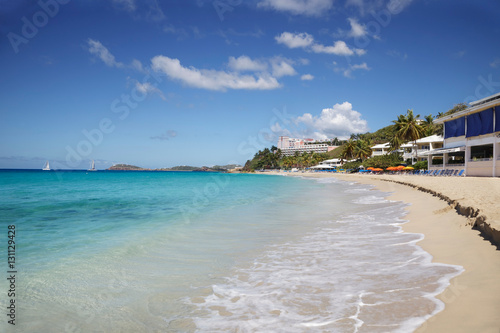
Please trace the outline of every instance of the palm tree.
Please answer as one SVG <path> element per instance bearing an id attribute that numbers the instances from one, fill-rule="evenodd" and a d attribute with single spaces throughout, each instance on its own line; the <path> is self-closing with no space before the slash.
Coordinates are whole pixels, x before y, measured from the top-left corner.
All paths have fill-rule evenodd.
<path id="1" fill-rule="evenodd" d="M 286 169 L 287 169 L 291 167 L 293 163 L 292 158 L 291 156 L 284 156 L 281 160 L 281 165 Z"/>
<path id="2" fill-rule="evenodd" d="M 342 160 L 349 160 L 353 159 L 354 155 L 355 143 L 356 142 L 351 139 L 349 139 L 345 144 L 342 149 L 341 155 L 340 156 Z"/>
<path id="3" fill-rule="evenodd" d="M 435 130 L 435 126 L 433 122 L 433 118 L 432 114 L 430 114 L 426 116 L 425 115 L 423 124 L 424 130 L 424 134 L 425 136 L 429 136 L 433 135 Z"/>
<path id="4" fill-rule="evenodd" d="M 309 153 L 304 152 L 301 157 L 302 157 L 303 164 L 306 168 L 310 166 L 311 161 L 311 157 Z"/>
<path id="5" fill-rule="evenodd" d="M 416 154 L 416 140 L 422 138 L 424 134 L 424 127 L 420 124 L 419 115 L 414 116 L 413 111 L 414 110 L 408 109 L 406 115 L 399 115 L 397 120 L 392 122 L 395 124 L 396 136 L 401 142 L 413 141 L 413 149 Z M 413 156 L 412 158 L 412 165 L 413 163 Z"/>
<path id="6" fill-rule="evenodd" d="M 403 143 L 398 136 L 394 135 L 396 136 L 391 137 L 391 138 L 389 141 L 389 147 L 391 152 L 398 150 L 402 144 Z"/>
<path id="7" fill-rule="evenodd" d="M 356 144 L 354 148 L 354 157 L 361 159 L 362 161 L 367 158 L 371 156 L 372 152 L 371 148 L 371 144 L 370 140 L 363 140 L 361 139 L 356 141 Z"/>

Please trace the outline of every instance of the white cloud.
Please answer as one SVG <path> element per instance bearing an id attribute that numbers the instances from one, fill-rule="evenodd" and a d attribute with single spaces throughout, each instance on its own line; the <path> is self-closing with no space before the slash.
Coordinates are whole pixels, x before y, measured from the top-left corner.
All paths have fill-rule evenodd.
<path id="1" fill-rule="evenodd" d="M 285 58 L 278 57 L 274 57 L 276 58 L 271 59 L 272 73 L 272 75 L 278 78 L 284 76 L 292 76 L 298 74 L 295 70 L 292 65 L 294 63 L 290 60 Z"/>
<path id="2" fill-rule="evenodd" d="M 122 63 L 116 61 L 114 56 L 110 53 L 108 49 L 99 42 L 91 39 L 87 40 L 89 46 L 88 50 L 90 53 L 98 57 L 107 65 L 111 67 L 123 67 Z"/>
<path id="3" fill-rule="evenodd" d="M 312 50 L 316 53 L 322 53 L 333 54 L 338 55 L 349 56 L 354 54 L 354 51 L 350 49 L 344 41 L 336 41 L 333 46 L 326 46 L 319 44 L 315 44 L 312 46 Z"/>
<path id="4" fill-rule="evenodd" d="M 158 88 L 151 84 L 147 82 L 142 83 L 136 82 L 136 89 L 140 92 L 146 95 L 154 94 L 158 94 L 163 100 L 167 100 L 166 99 L 163 94 Z"/>
<path id="5" fill-rule="evenodd" d="M 351 67 L 353 70 L 362 69 L 366 70 L 370 70 L 371 68 L 368 67 L 366 62 L 364 62 L 364 63 L 356 65 L 352 65 Z"/>
<path id="6" fill-rule="evenodd" d="M 307 33 L 296 33 L 284 32 L 280 35 L 275 37 L 275 39 L 279 44 L 283 44 L 291 48 L 299 48 L 297 47 L 303 48 L 307 47 L 313 44 L 314 40 L 313 36 Z"/>
<path id="7" fill-rule="evenodd" d="M 299 126 L 304 127 L 304 135 L 318 139 L 324 139 L 338 137 L 342 139 L 347 138 L 353 133 L 366 133 L 369 129 L 366 120 L 362 119 L 362 114 L 352 109 L 352 104 L 348 102 L 345 102 L 341 104 L 336 104 L 331 108 L 324 108 L 319 116 L 314 116 L 309 113 L 306 113 L 296 118 L 295 123 Z"/>
<path id="8" fill-rule="evenodd" d="M 358 55 L 360 56 L 366 54 L 367 51 L 363 49 L 354 49 L 354 52 Z"/>
<path id="9" fill-rule="evenodd" d="M 144 72 L 144 69 L 141 62 L 139 60 L 135 59 L 134 58 L 131 64 L 131 67 L 136 70 L 140 72 Z"/>
<path id="10" fill-rule="evenodd" d="M 280 83 L 273 77 L 266 73 L 255 75 L 242 75 L 238 73 L 221 71 L 215 70 L 199 69 L 192 67 L 183 67 L 178 59 L 174 59 L 164 56 L 156 56 L 151 60 L 153 69 L 162 72 L 167 75 L 170 79 L 179 81 L 189 86 L 199 88 L 211 90 L 225 91 L 229 89 L 271 90 L 281 87 Z"/>
<path id="11" fill-rule="evenodd" d="M 274 123 L 276 124 L 270 126 L 271 131 L 277 136 L 300 136 L 298 135 L 292 134 L 289 129 L 285 128 L 282 128 L 279 122 Z"/>
<path id="12" fill-rule="evenodd" d="M 257 5 L 257 7 L 272 9 L 279 11 L 288 12 L 295 15 L 318 16 L 322 15 L 333 7 L 333 0 L 261 0 Z"/>
<path id="13" fill-rule="evenodd" d="M 314 76 L 310 74 L 305 74 L 301 76 L 301 80 L 303 80 L 310 81 L 314 79 Z"/>
<path id="14" fill-rule="evenodd" d="M 276 41 L 280 44 L 284 44 L 290 48 L 296 48 L 300 47 L 315 53 L 323 53 L 339 55 L 344 56 L 350 56 L 354 54 L 361 55 L 365 54 L 367 52 L 362 49 L 352 49 L 343 41 L 339 40 L 334 42 L 334 44 L 330 46 L 326 46 L 322 44 L 316 43 L 314 41 L 314 37 L 307 33 L 296 33 L 284 32 L 280 35 L 275 37 Z"/>
<path id="15" fill-rule="evenodd" d="M 229 57 L 229 62 L 228 64 L 229 68 L 235 71 L 266 71 L 268 67 L 266 63 L 258 60 L 253 60 L 247 56 L 244 56 L 244 55 L 237 58 L 233 57 Z"/>
<path id="16" fill-rule="evenodd" d="M 349 22 L 351 26 L 351 30 L 348 35 L 351 37 L 361 37 L 366 35 L 367 33 L 366 27 L 365 26 L 358 23 L 356 19 L 350 18 L 348 18 Z"/>
<path id="17" fill-rule="evenodd" d="M 352 78 L 352 72 L 356 70 L 367 70 L 367 71 L 371 70 L 371 67 L 370 69 L 365 61 L 364 63 L 360 64 L 350 65 L 349 68 L 345 69 L 337 68 L 336 71 L 343 71 L 343 74 L 345 77 Z"/>
<path id="18" fill-rule="evenodd" d="M 101 42 L 90 39 L 86 42 L 88 43 L 88 51 L 92 54 L 96 56 L 106 64 L 107 66 L 121 68 L 131 68 L 139 72 L 145 73 L 146 71 L 140 61 L 134 58 L 129 65 L 125 65 L 124 63 L 116 61 L 114 55 L 104 46 L 103 46 Z"/>

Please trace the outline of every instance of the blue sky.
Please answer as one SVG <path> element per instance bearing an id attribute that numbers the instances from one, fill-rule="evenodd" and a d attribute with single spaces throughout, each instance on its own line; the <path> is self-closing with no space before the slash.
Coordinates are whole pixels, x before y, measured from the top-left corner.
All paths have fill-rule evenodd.
<path id="1" fill-rule="evenodd" d="M 500 91 L 500 5 L 499 1 L 417 0 L 214 0 L 206 1 L 106 0 L 74 1 L 68 0 L 13 1 L 0 0 L 0 143 L 0 168 L 41 168 L 47 159 L 53 168 L 87 168 L 92 159 L 99 170 L 117 163 L 127 163 L 151 168 L 187 165 L 242 164 L 258 150 L 275 144 L 279 135 L 321 138 L 346 137 L 353 133 L 373 131 L 388 125 L 409 108 L 422 116 L 446 111 L 455 104 L 479 99 Z"/>

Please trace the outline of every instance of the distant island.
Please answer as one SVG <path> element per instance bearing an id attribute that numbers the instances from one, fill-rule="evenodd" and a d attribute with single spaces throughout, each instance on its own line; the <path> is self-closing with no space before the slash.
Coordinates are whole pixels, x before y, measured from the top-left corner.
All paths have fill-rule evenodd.
<path id="1" fill-rule="evenodd" d="M 184 166 L 177 166 L 170 168 L 162 168 L 154 169 L 144 168 L 137 166 L 125 164 L 116 164 L 105 170 L 114 171 L 174 171 L 197 172 L 233 172 L 241 167 L 240 165 L 232 164 L 220 166 L 216 165 L 211 167 L 203 166 L 204 167 Z"/>
<path id="2" fill-rule="evenodd" d="M 149 171 L 152 169 L 147 169 L 132 165 L 124 164 L 116 164 L 105 170 L 116 171 Z"/>

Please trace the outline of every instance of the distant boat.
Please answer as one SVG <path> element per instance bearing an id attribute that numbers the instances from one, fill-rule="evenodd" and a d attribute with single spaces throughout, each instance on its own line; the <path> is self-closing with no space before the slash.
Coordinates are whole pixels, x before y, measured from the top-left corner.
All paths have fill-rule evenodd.
<path id="1" fill-rule="evenodd" d="M 49 162 L 48 160 L 42 170 L 46 171 L 50 171 L 50 167 Z"/>
<path id="2" fill-rule="evenodd" d="M 97 171 L 95 167 L 95 164 L 93 159 L 91 163 L 91 168 L 87 170 L 90 171 Z"/>

